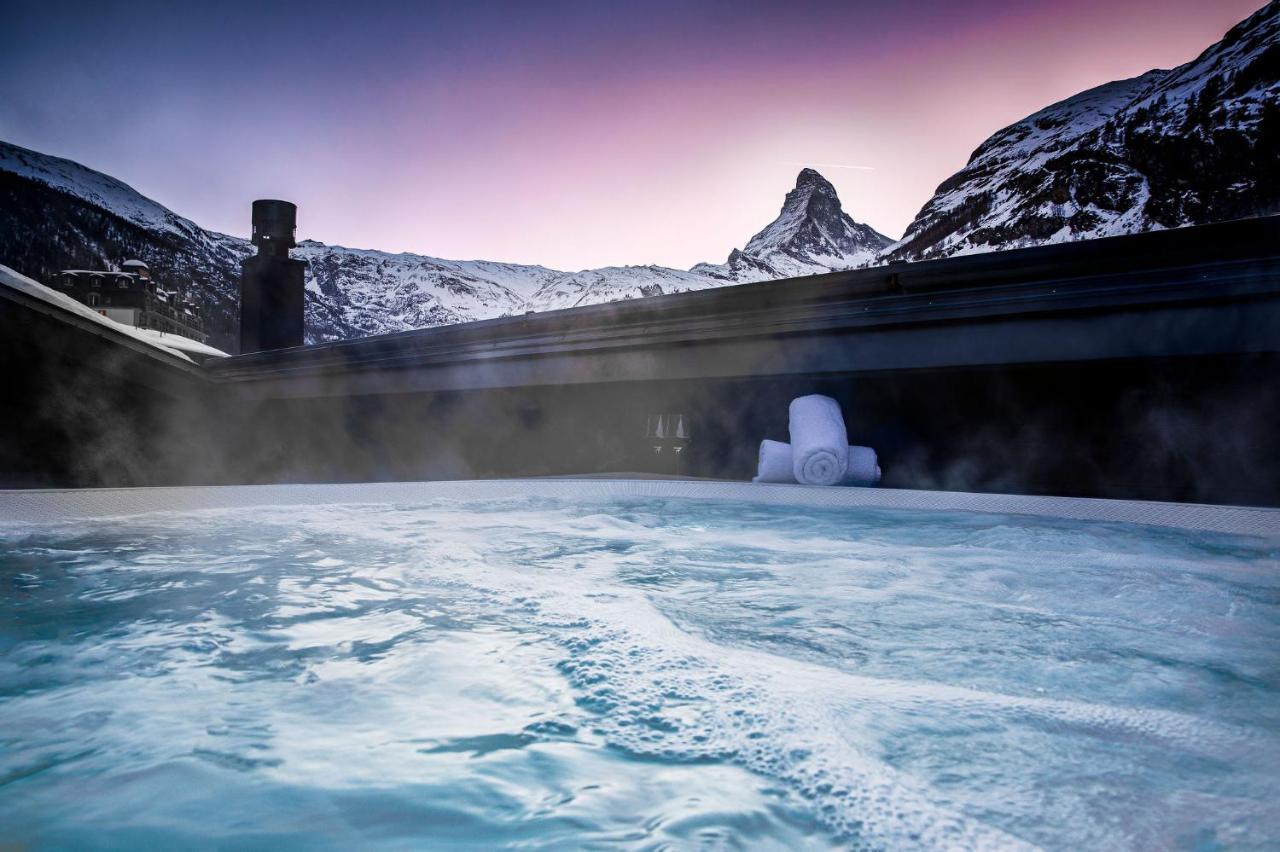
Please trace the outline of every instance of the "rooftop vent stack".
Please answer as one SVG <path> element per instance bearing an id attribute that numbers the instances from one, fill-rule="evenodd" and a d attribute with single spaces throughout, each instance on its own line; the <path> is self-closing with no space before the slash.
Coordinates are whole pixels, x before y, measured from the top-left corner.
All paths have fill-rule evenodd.
<path id="1" fill-rule="evenodd" d="M 303 345 L 304 329 L 304 274 L 306 263 L 289 257 L 289 249 L 295 246 L 296 205 L 286 201 L 265 199 L 253 201 L 253 219 L 252 241 L 258 248 L 258 254 L 242 262 L 240 302 L 240 350 L 242 354 Z"/>

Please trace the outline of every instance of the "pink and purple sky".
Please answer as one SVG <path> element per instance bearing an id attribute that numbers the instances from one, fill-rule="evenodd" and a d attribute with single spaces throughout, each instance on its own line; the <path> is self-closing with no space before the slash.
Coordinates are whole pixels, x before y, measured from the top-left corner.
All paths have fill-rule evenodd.
<path id="1" fill-rule="evenodd" d="M 813 164 L 835 184 L 849 214 L 896 238 L 936 187 L 992 132 L 1050 103 L 1097 84 L 1188 61 L 1262 4 L 1259 0 L 1083 0 L 863 2 L 427 3 L 57 2 L 8 2 L 0 38 L 0 138 L 105 171 L 207 228 L 246 236 L 252 198 L 279 196 L 299 203 L 300 236 L 350 246 L 577 268 L 650 262 L 679 267 L 723 258 L 774 217 L 801 164 Z"/>

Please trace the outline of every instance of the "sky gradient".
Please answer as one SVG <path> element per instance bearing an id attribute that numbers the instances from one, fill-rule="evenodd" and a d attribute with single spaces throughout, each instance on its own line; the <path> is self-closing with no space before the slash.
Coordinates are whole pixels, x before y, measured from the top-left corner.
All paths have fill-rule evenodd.
<path id="1" fill-rule="evenodd" d="M 1158 0 L 842 2 L 454 3 L 70 3 L 9 1 L 0 30 L 0 138 L 103 170 L 207 228 L 247 236 L 251 199 L 276 196 L 299 203 L 299 235 L 346 246 L 540 264 L 565 269 L 648 262 L 682 267 L 723 259 L 775 216 L 801 165 L 813 163 L 836 185 L 848 213 L 896 239 L 938 185 L 992 132 L 1044 106 L 1091 86 L 1188 61 L 1262 4 L 1259 0 Z"/>

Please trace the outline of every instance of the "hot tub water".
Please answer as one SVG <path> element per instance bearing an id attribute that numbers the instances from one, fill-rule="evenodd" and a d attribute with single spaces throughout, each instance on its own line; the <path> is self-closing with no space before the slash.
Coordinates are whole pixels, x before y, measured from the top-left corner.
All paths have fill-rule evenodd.
<path id="1" fill-rule="evenodd" d="M 1280 574 L 1275 541 L 1155 528 L 957 513 L 805 508 L 683 499 L 568 500 L 518 498 L 212 510 L 3 528 L 0 609 L 0 824 L 20 844 L 85 847 L 239 845 L 338 847 L 663 845 L 700 848 L 907 847 L 1265 847 L 1280 830 Z"/>

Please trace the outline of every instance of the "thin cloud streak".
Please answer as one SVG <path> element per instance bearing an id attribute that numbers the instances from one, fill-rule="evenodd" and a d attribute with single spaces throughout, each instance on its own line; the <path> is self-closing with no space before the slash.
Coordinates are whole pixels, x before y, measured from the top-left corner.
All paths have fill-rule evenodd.
<path id="1" fill-rule="evenodd" d="M 779 161 L 779 165 L 795 166 L 819 169 L 843 169 L 852 170 L 875 171 L 875 167 L 860 165 L 825 163 L 814 163 L 794 161 Z"/>

